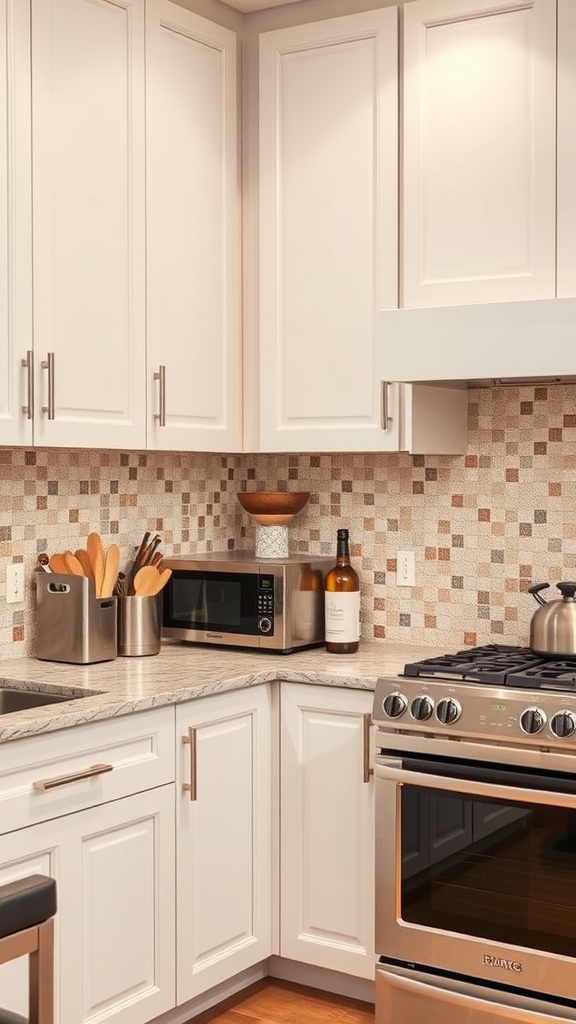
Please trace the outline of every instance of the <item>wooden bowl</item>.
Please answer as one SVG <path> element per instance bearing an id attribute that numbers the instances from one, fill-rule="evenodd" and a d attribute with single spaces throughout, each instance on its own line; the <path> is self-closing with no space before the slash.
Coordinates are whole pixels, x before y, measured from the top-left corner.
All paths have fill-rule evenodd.
<path id="1" fill-rule="evenodd" d="M 310 497 L 310 492 L 265 492 L 245 491 L 237 493 L 237 498 L 243 508 L 258 525 L 265 526 L 281 526 L 288 525 L 307 503 Z"/>

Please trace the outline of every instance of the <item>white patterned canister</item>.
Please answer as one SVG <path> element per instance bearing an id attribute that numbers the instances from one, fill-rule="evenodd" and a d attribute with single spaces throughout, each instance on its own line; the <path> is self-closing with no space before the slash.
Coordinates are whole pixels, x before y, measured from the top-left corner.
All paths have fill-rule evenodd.
<path id="1" fill-rule="evenodd" d="M 257 558 L 268 559 L 288 558 L 289 554 L 288 539 L 288 530 L 287 526 L 268 526 L 256 525 L 256 535 L 255 554 Z"/>

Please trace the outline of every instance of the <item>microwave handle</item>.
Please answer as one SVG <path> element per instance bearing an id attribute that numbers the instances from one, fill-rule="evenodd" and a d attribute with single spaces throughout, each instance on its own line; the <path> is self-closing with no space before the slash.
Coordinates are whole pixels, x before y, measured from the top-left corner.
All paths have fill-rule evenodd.
<path id="1" fill-rule="evenodd" d="M 456 792 L 475 797 L 499 799 L 507 802 L 516 801 L 537 804 L 545 803 L 552 806 L 576 808 L 576 795 L 555 792 L 541 789 L 535 790 L 518 787 L 450 777 L 444 777 L 403 769 L 402 762 L 397 759 L 385 758 L 377 758 L 375 771 L 376 779 L 393 782 L 402 785 L 409 785 L 453 793 Z"/>

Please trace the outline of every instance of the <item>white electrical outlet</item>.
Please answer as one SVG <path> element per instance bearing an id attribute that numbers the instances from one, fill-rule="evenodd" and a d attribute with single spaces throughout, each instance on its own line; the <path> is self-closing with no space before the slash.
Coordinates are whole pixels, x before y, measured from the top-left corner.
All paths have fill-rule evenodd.
<path id="1" fill-rule="evenodd" d="M 415 558 L 414 551 L 397 551 L 397 586 L 415 586 Z"/>
<path id="2" fill-rule="evenodd" d="M 20 603 L 24 601 L 24 563 L 9 563 L 6 567 L 6 603 Z"/>

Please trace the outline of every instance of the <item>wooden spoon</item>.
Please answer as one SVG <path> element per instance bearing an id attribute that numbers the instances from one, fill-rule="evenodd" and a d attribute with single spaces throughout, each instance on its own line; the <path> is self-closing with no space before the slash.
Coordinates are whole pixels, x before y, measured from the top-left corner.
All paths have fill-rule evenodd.
<path id="1" fill-rule="evenodd" d="M 105 558 L 103 579 L 100 596 L 102 598 L 108 598 L 112 596 L 117 579 L 120 554 L 119 548 L 117 544 L 113 543 L 108 548 Z"/>
<path id="2" fill-rule="evenodd" d="M 169 568 L 165 568 L 164 570 L 158 572 L 158 577 L 155 588 L 150 594 L 155 595 L 161 591 L 168 581 L 173 571 Z"/>
<path id="3" fill-rule="evenodd" d="M 97 532 L 92 532 L 88 535 L 87 542 L 87 550 L 91 565 L 94 577 L 95 595 L 98 599 L 101 595 L 104 574 L 104 552 L 101 537 Z"/>
<path id="4" fill-rule="evenodd" d="M 86 549 L 76 549 L 75 555 L 82 567 L 85 575 L 94 582 L 94 576 L 89 556 Z"/>
<path id="5" fill-rule="evenodd" d="M 158 570 L 153 566 L 144 566 L 137 571 L 134 578 L 133 585 L 136 596 L 152 596 L 155 592 L 159 575 Z"/>
<path id="6" fill-rule="evenodd" d="M 62 553 L 55 553 L 49 557 L 49 566 L 52 572 L 63 574 L 70 574 L 70 571 L 67 565 L 65 555 Z"/>
<path id="7" fill-rule="evenodd" d="M 67 572 L 74 575 L 83 576 L 85 575 L 82 565 L 76 556 L 72 552 L 68 551 L 63 554 L 67 568 Z"/>

